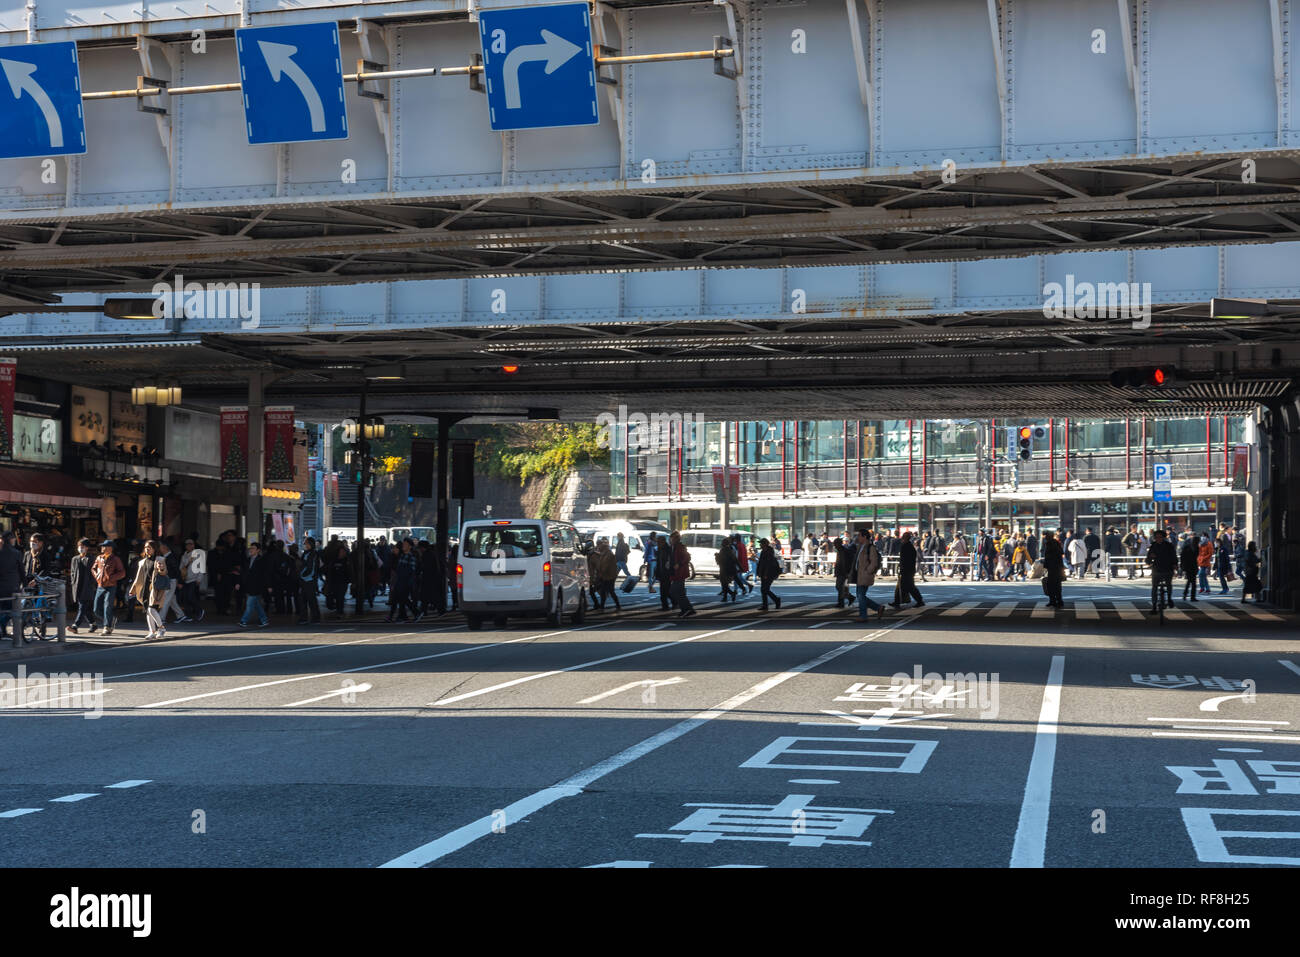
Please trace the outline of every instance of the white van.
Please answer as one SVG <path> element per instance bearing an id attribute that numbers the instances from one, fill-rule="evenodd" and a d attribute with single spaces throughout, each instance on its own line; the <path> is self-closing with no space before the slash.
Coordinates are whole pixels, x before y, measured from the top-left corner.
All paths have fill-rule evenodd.
<path id="1" fill-rule="evenodd" d="M 588 591 L 587 559 L 575 526 L 566 522 L 523 518 L 470 520 L 464 523 L 457 552 L 456 585 L 460 607 L 471 630 L 480 630 L 484 619 L 493 619 L 498 627 L 503 627 L 508 617 L 545 616 L 553 625 L 584 621 Z"/>
<path id="2" fill-rule="evenodd" d="M 681 533 L 682 544 L 686 546 L 696 575 L 717 575 L 718 569 L 715 555 L 725 540 L 729 539 L 736 534 L 741 534 L 748 545 L 749 533 L 725 529 L 692 529 Z"/>
<path id="3" fill-rule="evenodd" d="M 594 545 L 602 537 L 607 539 L 612 552 L 616 546 L 618 533 L 622 532 L 629 547 L 627 566 L 632 575 L 645 579 L 646 573 L 644 556 L 650 533 L 655 531 L 659 540 L 667 541 L 671 530 L 657 522 L 646 520 L 617 521 L 587 521 L 574 523 L 583 541 Z"/>

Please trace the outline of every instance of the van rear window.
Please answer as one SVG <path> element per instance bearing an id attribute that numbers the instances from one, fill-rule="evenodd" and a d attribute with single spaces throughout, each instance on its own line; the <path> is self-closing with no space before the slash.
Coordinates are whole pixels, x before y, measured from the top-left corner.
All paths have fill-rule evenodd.
<path id="1" fill-rule="evenodd" d="M 540 525 L 509 525 L 511 526 L 472 527 L 466 531 L 461 553 L 464 558 L 490 559 L 496 557 L 515 558 L 542 555 L 542 534 Z"/>

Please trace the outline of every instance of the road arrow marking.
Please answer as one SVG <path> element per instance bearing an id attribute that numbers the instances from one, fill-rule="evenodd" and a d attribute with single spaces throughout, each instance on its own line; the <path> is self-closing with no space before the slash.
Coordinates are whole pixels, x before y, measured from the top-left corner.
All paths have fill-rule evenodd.
<path id="1" fill-rule="evenodd" d="M 306 102 L 308 107 L 312 132 L 325 132 L 324 107 L 319 93 L 305 72 L 292 58 L 299 48 L 292 45 L 258 40 L 258 45 L 267 64 L 273 81 L 278 83 L 285 75 L 298 87 Z"/>
<path id="2" fill-rule="evenodd" d="M 640 687 L 658 687 L 683 683 L 687 680 L 679 676 L 670 679 L 658 680 L 651 679 L 631 682 L 613 689 L 582 700 L 578 704 L 590 704 L 609 697 Z"/>
<path id="3" fill-rule="evenodd" d="M 507 55 L 503 68 L 503 81 L 505 89 L 505 105 L 507 109 L 521 109 L 518 69 L 525 63 L 546 61 L 544 73 L 549 75 L 581 51 L 581 47 L 543 28 L 540 32 L 544 42 L 540 44 L 525 45 L 516 48 Z"/>
<path id="4" fill-rule="evenodd" d="M 41 110 L 49 131 L 50 145 L 52 149 L 62 148 L 64 144 L 63 131 L 60 117 L 49 96 L 44 89 L 32 76 L 37 68 L 35 64 L 4 59 L 0 59 L 0 63 L 15 99 L 20 99 L 24 90 L 31 96 Z"/>

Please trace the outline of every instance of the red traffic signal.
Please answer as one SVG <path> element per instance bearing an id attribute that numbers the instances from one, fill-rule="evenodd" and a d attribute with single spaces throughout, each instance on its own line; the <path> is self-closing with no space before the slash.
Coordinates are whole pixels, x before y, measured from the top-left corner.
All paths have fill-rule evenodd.
<path id="1" fill-rule="evenodd" d="M 1156 366 L 1132 367 L 1118 369 L 1112 372 L 1109 379 L 1113 387 L 1120 388 L 1142 389 L 1147 388 L 1160 388 L 1170 384 L 1174 378 L 1174 370 L 1167 367 Z"/>

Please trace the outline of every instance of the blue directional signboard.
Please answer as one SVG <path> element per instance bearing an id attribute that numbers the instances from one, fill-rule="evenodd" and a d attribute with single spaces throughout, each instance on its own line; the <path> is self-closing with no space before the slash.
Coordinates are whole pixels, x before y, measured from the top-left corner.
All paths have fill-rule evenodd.
<path id="1" fill-rule="evenodd" d="M 0 158 L 36 157 L 87 153 L 78 60 L 75 41 L 26 44 L 0 47 L 0 72 L 4 73 L 0 86 Z"/>
<path id="2" fill-rule="evenodd" d="M 481 10 L 479 15 L 480 35 L 491 128 L 498 131 L 593 125 L 599 122 L 597 88 L 588 4 L 584 2 L 509 9 Z"/>
<path id="3" fill-rule="evenodd" d="M 1153 501 L 1160 502 L 1168 502 L 1172 500 L 1171 477 L 1171 466 L 1166 463 L 1155 463 L 1153 467 Z"/>
<path id="4" fill-rule="evenodd" d="M 335 22 L 236 29 L 236 42 L 248 141 L 249 145 L 344 139 L 348 137 L 346 108 L 338 26 Z"/>

